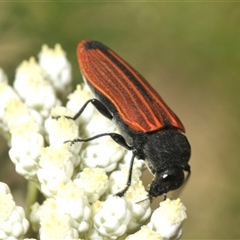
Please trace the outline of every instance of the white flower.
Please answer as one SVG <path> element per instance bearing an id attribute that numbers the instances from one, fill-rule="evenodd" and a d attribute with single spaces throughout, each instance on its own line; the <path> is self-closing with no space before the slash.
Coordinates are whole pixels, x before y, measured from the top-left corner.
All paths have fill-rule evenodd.
<path id="1" fill-rule="evenodd" d="M 12 125 L 17 125 L 25 122 L 29 120 L 31 120 L 35 121 L 38 126 L 38 131 L 40 131 L 42 130 L 43 118 L 38 112 L 31 108 L 27 107 L 27 105 L 19 100 L 20 99 L 14 99 L 10 101 L 5 105 L 5 111 L 4 120 L 9 126 Z"/>
<path id="2" fill-rule="evenodd" d="M 0 81 L 0 127 L 5 133 L 7 139 L 9 139 L 10 138 L 9 133 L 8 123 L 5 115 L 6 113 L 6 108 L 8 104 L 15 100 L 21 101 L 19 97 L 11 86 L 10 87 L 6 81 Z"/>
<path id="3" fill-rule="evenodd" d="M 66 57 L 66 53 L 63 50 L 60 44 L 56 44 L 54 49 L 49 48 L 47 45 L 43 45 L 40 53 L 39 54 L 39 65 L 44 69 L 57 92 L 59 92 L 65 95 L 65 96 L 69 93 L 70 89 L 70 85 L 72 77 L 71 70 L 71 66 L 69 62 Z"/>
<path id="4" fill-rule="evenodd" d="M 139 229 L 139 227 L 146 223 L 146 222 L 149 218 L 152 212 L 150 206 L 150 202 L 148 198 L 147 193 L 141 181 L 140 180 L 137 184 L 133 185 L 130 186 L 130 187 L 124 196 L 125 199 L 130 202 L 130 203 L 132 207 L 131 211 L 132 213 L 132 217 L 130 223 L 128 224 L 128 228 L 127 232 L 131 233 Z"/>
<path id="5" fill-rule="evenodd" d="M 110 138 L 108 141 L 98 142 L 93 143 L 89 144 L 86 148 L 81 151 L 82 164 L 82 168 L 86 167 L 93 168 L 97 167 L 104 168 L 105 172 L 110 172 L 116 169 L 118 163 L 122 158 L 125 152 L 125 150 L 120 146 L 116 144 L 110 137 L 104 137 L 106 138 Z"/>
<path id="6" fill-rule="evenodd" d="M 76 157 L 68 150 L 66 145 L 62 145 L 62 146 L 57 148 L 51 147 L 43 148 L 41 154 L 39 164 L 39 168 L 37 172 L 38 179 L 41 184 L 41 191 L 47 196 L 54 196 L 57 192 L 61 184 L 64 184 L 70 181 L 74 171 L 74 165 L 72 159 Z"/>
<path id="7" fill-rule="evenodd" d="M 78 232 L 75 228 L 71 227 L 72 223 L 70 216 L 63 213 L 57 203 L 55 199 L 50 198 L 46 200 L 42 206 L 41 212 L 40 223 L 40 239 L 46 239 L 57 240 L 62 239 L 60 240 L 77 239 L 78 237 Z"/>
<path id="8" fill-rule="evenodd" d="M 9 189 L 7 185 L 3 183 L 0 183 L 0 239 L 4 240 L 5 239 L 12 239 L 14 240 L 21 239 L 27 231 L 29 224 L 26 218 L 25 219 L 25 214 L 23 208 L 19 206 L 16 206 L 12 196 Z"/>
<path id="9" fill-rule="evenodd" d="M 94 217 L 94 227 L 99 233 L 99 234 L 105 238 L 110 239 L 117 239 L 117 238 L 125 233 L 127 229 L 127 227 L 131 219 L 131 207 L 127 201 L 122 198 L 118 197 L 112 197 L 110 198 L 109 198 L 103 203 L 102 208 L 98 211 Z"/>
<path id="10" fill-rule="evenodd" d="M 80 110 L 83 105 L 90 99 L 94 97 L 93 96 L 89 89 L 87 85 L 83 83 L 82 85 L 78 85 L 73 93 L 69 94 L 68 98 L 69 100 L 66 105 L 66 107 L 76 113 Z M 93 104 L 89 104 L 84 110 L 80 117 L 79 116 L 79 121 L 85 124 L 89 122 L 93 115 L 94 111 L 94 106 L 91 105 Z M 86 127 L 84 124 L 84 128 Z"/>
<path id="11" fill-rule="evenodd" d="M 158 233 L 162 236 L 164 240 L 173 240 L 178 239 L 181 237 L 182 233 L 182 227 L 183 221 L 187 218 L 186 211 L 186 207 L 181 203 L 180 199 L 174 200 L 166 199 L 166 200 L 160 203 L 160 207 L 154 211 L 151 217 L 150 223 L 147 226 Z"/>
<path id="12" fill-rule="evenodd" d="M 88 168 L 84 168 L 83 171 L 77 174 L 74 180 L 74 183 L 79 187 L 83 189 L 85 193 L 88 198 L 89 203 L 93 203 L 101 197 L 108 187 L 108 178 L 104 170 L 100 168 L 91 168 L 93 169 Z"/>
<path id="13" fill-rule="evenodd" d="M 45 128 L 48 134 L 48 140 L 50 145 L 56 147 L 58 147 L 64 144 L 64 145 L 68 146 L 69 150 L 73 152 L 75 154 L 79 154 L 79 153 L 82 143 L 78 142 L 73 144 L 69 143 L 63 143 L 66 141 L 75 139 L 79 137 L 78 127 L 74 121 L 70 119 L 68 119 L 63 116 L 59 117 L 61 118 L 55 119 L 51 117 L 49 118 L 45 121 Z"/>
<path id="14" fill-rule="evenodd" d="M 110 194 L 116 194 L 120 191 L 123 190 L 126 185 L 129 173 L 130 165 L 131 164 L 127 165 L 126 165 L 120 170 L 115 171 L 110 174 L 109 181 L 109 190 L 108 190 Z M 131 185 L 134 185 L 138 183 L 142 174 L 141 172 L 134 163 L 133 168 L 131 181 Z M 135 202 L 137 202 L 143 199 L 140 199 Z M 130 164 L 130 161 L 129 162 Z"/>
<path id="15" fill-rule="evenodd" d="M 121 162 L 119 162 L 118 167 L 118 169 L 121 169 L 127 167 L 125 166 L 129 166 L 131 159 L 133 154 L 132 151 L 126 151 L 126 153 L 123 158 Z M 134 164 L 141 172 L 145 170 L 147 168 L 146 166 L 146 162 L 143 160 L 135 158 L 134 160 Z"/>
<path id="16" fill-rule="evenodd" d="M 91 211 L 87 201 L 87 197 L 85 196 L 83 191 L 71 182 L 68 183 L 68 184 L 60 186 L 58 193 L 55 198 L 56 199 L 51 198 L 47 199 L 40 208 L 40 239 L 78 239 L 79 234 L 81 235 L 88 231 L 90 224 Z"/>
<path id="17" fill-rule="evenodd" d="M 9 83 L 2 81 L 4 82 L 0 82 L 0 115 L 1 119 L 3 118 L 5 111 L 6 105 L 10 102 L 14 100 L 20 100 L 19 96 L 16 93 L 12 87 L 7 84 Z"/>
<path id="18" fill-rule="evenodd" d="M 48 116 L 51 108 L 59 103 L 59 101 L 56 97 L 55 91 L 48 78 L 46 73 L 36 62 L 34 58 L 30 58 L 29 62 L 25 60 L 17 69 L 14 83 L 14 87 L 20 96 L 27 105 L 39 111 L 44 117 Z"/>
<path id="19" fill-rule="evenodd" d="M 36 172 L 38 168 L 38 165 L 41 148 L 43 147 L 44 141 L 43 136 L 39 132 L 38 124 L 29 116 L 27 115 L 21 118 L 21 122 L 19 119 L 14 122 L 10 126 L 10 131 L 12 135 L 11 142 L 12 147 L 9 151 L 10 158 L 16 167 L 16 171 L 27 179 L 36 179 Z"/>
<path id="20" fill-rule="evenodd" d="M 62 212 L 69 215 L 74 222 L 74 226 L 78 231 L 80 235 L 85 233 L 89 230 L 90 224 L 91 210 L 89 205 L 88 202 L 87 196 L 86 196 L 84 191 L 75 184 L 72 182 L 70 182 L 65 185 L 60 186 L 60 188 L 57 194 L 56 199 L 58 205 Z"/>
<path id="21" fill-rule="evenodd" d="M 112 132 L 116 132 L 117 130 L 116 126 L 108 119 L 102 115 L 96 110 L 94 112 L 94 117 L 92 117 L 88 123 L 84 127 L 84 129 L 87 135 L 90 136 L 94 136 L 98 134 Z M 110 136 L 104 136 L 106 137 L 97 138 L 95 141 L 95 142 L 100 143 L 107 141 L 110 139 L 113 141 Z"/>

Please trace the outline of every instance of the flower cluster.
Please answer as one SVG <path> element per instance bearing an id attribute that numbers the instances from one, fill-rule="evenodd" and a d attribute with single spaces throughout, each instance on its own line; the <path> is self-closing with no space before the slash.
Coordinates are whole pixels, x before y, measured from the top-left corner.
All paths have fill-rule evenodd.
<path id="1" fill-rule="evenodd" d="M 136 160 L 133 169 L 131 186 L 127 192 L 122 198 L 114 195 L 124 188 L 127 180 L 131 156 L 131 152 L 127 152 L 109 137 L 102 137 L 86 143 L 79 142 L 72 144 L 66 141 L 78 138 L 85 138 L 102 133 L 118 131 L 113 124 L 98 113 L 92 106 L 88 106 L 78 119 L 74 121 L 71 119 L 85 102 L 93 96 L 85 84 L 79 85 L 71 94 L 71 66 L 59 44 L 53 50 L 44 45 L 39 55 L 38 61 L 33 57 L 21 63 L 16 71 L 13 87 L 9 85 L 6 74 L 0 68 L 0 126 L 1 134 L 8 140 L 10 160 L 15 164 L 16 172 L 35 184 L 36 188 L 41 192 L 45 199 L 42 203 L 35 202 L 31 207 L 31 213 L 26 218 L 23 208 L 16 206 L 7 184 L 0 183 L 0 239 L 24 239 L 24 237 L 33 237 L 26 234 L 29 226 L 35 231 L 37 239 L 126 239 L 130 240 L 139 239 L 180 239 L 182 232 L 182 224 L 186 216 L 186 209 L 179 199 L 172 201 L 168 199 L 160 204 L 159 208 L 152 212 L 149 200 L 141 201 L 147 198 L 147 193 L 140 179 L 142 171 L 145 167 L 144 161 Z M 66 108 L 61 104 L 67 99 Z"/>

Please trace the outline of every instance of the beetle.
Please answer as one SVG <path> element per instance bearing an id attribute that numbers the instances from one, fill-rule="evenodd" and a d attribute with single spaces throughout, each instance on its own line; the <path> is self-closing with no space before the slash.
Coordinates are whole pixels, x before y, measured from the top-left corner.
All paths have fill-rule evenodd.
<path id="1" fill-rule="evenodd" d="M 116 142 L 128 150 L 132 151 L 132 155 L 126 187 L 116 195 L 121 197 L 125 194 L 131 184 L 133 164 L 135 158 L 145 160 L 148 168 L 154 177 L 152 182 L 148 191 L 148 196 L 151 201 L 158 196 L 163 195 L 165 200 L 167 192 L 179 188 L 190 175 L 190 166 L 188 163 L 191 153 L 191 147 L 185 135 L 185 129 L 182 123 L 179 119 L 158 94 L 138 72 L 112 50 L 98 41 L 84 41 L 80 42 L 77 48 L 77 56 L 80 68 L 84 79 L 96 98 L 89 99 L 75 115 L 72 119 L 76 120 L 90 103 L 104 116 L 115 123 L 120 133 L 104 133 L 85 139 L 77 139 L 66 141 L 72 144 L 76 142 L 87 142 L 105 136 L 109 136 Z M 184 171 L 188 172 L 185 178 Z"/>

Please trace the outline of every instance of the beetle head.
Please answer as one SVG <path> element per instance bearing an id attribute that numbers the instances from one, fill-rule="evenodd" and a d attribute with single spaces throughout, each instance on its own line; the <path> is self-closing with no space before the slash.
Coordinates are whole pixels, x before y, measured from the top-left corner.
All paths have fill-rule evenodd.
<path id="1" fill-rule="evenodd" d="M 166 193 L 172 190 L 174 190 L 178 188 L 183 184 L 184 180 L 184 174 L 183 170 L 176 167 L 171 167 L 159 172 L 156 172 L 154 179 L 151 184 L 150 186 L 149 193 L 149 198 L 152 199 L 158 196 Z"/>

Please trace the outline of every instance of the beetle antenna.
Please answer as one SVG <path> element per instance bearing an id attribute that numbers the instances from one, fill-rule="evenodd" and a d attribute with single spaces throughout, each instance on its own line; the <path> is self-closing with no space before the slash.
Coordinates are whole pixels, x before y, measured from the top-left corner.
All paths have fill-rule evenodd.
<path id="1" fill-rule="evenodd" d="M 146 201 L 147 200 L 148 200 L 152 201 L 148 198 L 150 197 L 143 199 L 135 203 L 135 204 L 139 204 Z"/>

